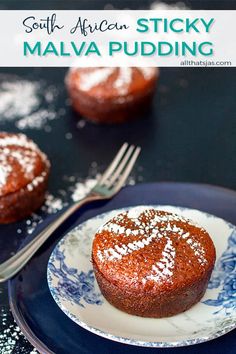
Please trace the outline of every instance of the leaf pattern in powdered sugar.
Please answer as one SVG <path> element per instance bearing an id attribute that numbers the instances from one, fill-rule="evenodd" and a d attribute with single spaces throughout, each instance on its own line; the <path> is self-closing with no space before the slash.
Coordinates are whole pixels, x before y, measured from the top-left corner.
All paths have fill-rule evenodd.
<path id="1" fill-rule="evenodd" d="M 78 88 L 84 91 L 88 91 L 94 87 L 104 83 L 108 80 L 110 76 L 116 73 L 116 77 L 112 85 L 117 91 L 120 95 L 124 95 L 127 93 L 131 83 L 132 82 L 133 72 L 134 69 L 130 67 L 126 67 L 114 68 L 105 67 L 101 68 L 93 68 L 88 71 L 81 71 L 79 77 Z M 157 70 L 156 68 L 142 67 L 144 68 L 135 68 L 140 71 L 144 78 L 147 80 L 154 76 Z"/>
<path id="2" fill-rule="evenodd" d="M 114 245 L 111 247 L 97 250 L 97 256 L 101 262 L 111 261 L 112 262 L 121 262 L 124 256 L 129 257 L 133 252 L 138 251 L 147 247 L 153 242 L 159 242 L 160 240 L 163 245 L 160 258 L 158 261 L 151 266 L 150 273 L 145 276 L 141 281 L 145 284 L 148 280 L 161 281 L 166 280 L 164 281 L 172 282 L 173 271 L 175 266 L 176 249 L 169 235 L 169 231 L 178 238 L 185 241 L 187 247 L 189 247 L 193 252 L 200 266 L 204 266 L 207 262 L 204 249 L 194 236 L 180 227 L 176 226 L 175 223 L 179 221 L 190 224 L 193 223 L 189 220 L 174 214 L 157 214 L 154 210 L 139 208 L 134 208 L 123 214 L 118 215 L 98 230 L 97 234 L 107 231 L 116 235 L 123 235 L 125 238 L 130 236 L 137 238 L 134 240 L 126 243 L 124 238 L 121 245 L 119 240 L 114 239 Z M 130 224 L 129 227 L 123 226 L 123 218 L 128 219 Z M 143 216 L 147 217 L 148 223 L 141 222 Z"/>

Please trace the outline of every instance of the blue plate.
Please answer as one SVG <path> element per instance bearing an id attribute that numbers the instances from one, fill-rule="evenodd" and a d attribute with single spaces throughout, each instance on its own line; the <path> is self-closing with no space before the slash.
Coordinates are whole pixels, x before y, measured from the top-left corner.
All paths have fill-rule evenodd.
<path id="1" fill-rule="evenodd" d="M 115 209 L 133 205 L 148 204 L 174 205 L 201 210 L 223 218 L 236 225 L 236 193 L 227 189 L 205 185 L 178 183 L 157 183 L 139 185 L 124 188 L 114 199 L 106 203 L 95 203 L 80 210 L 48 240 L 47 244 L 35 255 L 31 261 L 14 279 L 9 282 L 9 293 L 11 309 L 16 320 L 22 331 L 30 341 L 40 352 L 61 354 L 66 353 L 92 354 L 147 353 L 153 350 L 149 348 L 131 347 L 124 344 L 112 342 L 90 333 L 77 325 L 66 316 L 58 307 L 51 296 L 47 283 L 47 265 L 49 257 L 59 239 L 72 228 L 84 221 L 99 214 Z M 183 353 L 224 353 L 231 354 L 235 353 L 236 339 L 233 331 L 211 342 L 183 348 L 158 349 L 160 353 L 172 353 L 176 354 Z M 56 215 L 44 221 L 39 227 L 45 227 Z M 235 261 L 231 260 L 230 267 L 235 267 Z M 231 290 L 236 293 L 234 285 Z"/>
<path id="2" fill-rule="evenodd" d="M 236 279 L 234 268 L 236 240 L 236 227 L 224 220 L 198 210 L 174 206 L 154 205 L 143 206 L 112 210 L 96 216 L 80 224 L 64 236 L 56 246 L 49 260 L 47 276 L 49 288 L 54 299 L 61 310 L 72 320 L 82 327 L 98 335 L 108 339 L 131 345 L 162 348 L 192 345 L 211 340 L 223 335 L 236 327 L 236 305 L 235 301 L 236 291 L 234 287 Z M 133 316 L 117 309 L 108 302 L 101 293 L 95 278 L 91 262 L 92 244 L 94 236 L 98 229 L 120 212 L 127 210 L 135 210 L 135 214 L 149 208 L 164 210 L 179 215 L 203 227 L 210 235 L 214 243 L 216 251 L 216 263 L 205 293 L 202 299 L 188 310 L 184 312 L 169 318 L 148 318 Z M 120 250 L 115 250 L 117 256 Z M 157 274 L 152 271 L 148 274 Z M 191 248 L 191 244 L 185 243 Z M 202 262 L 202 258 L 198 260 Z"/>

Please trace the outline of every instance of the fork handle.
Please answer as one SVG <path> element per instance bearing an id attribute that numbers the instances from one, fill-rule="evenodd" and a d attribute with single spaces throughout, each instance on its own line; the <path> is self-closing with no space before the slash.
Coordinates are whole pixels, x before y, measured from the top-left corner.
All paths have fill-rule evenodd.
<path id="1" fill-rule="evenodd" d="M 18 252 L 16 254 L 0 265 L 0 283 L 5 281 L 11 278 L 20 271 L 33 256 L 37 251 L 46 241 L 53 232 L 80 207 L 89 202 L 98 199 L 90 195 L 89 195 L 75 204 L 73 204 L 69 207 L 57 218 L 43 230 L 30 242 L 25 246 Z"/>

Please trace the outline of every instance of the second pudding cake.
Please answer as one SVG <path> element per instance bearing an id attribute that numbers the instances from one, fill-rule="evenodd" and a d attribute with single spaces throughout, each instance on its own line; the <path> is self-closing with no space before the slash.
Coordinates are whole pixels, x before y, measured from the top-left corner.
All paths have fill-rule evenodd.
<path id="1" fill-rule="evenodd" d="M 150 103 L 155 90 L 157 80 L 159 76 L 159 72 L 158 68 L 143 67 L 137 68 L 136 67 L 124 68 L 96 67 L 98 68 L 73 68 L 69 70 L 66 79 L 66 83 L 73 108 L 80 114 L 93 122 L 110 124 L 123 122 L 135 119 L 146 110 Z"/>
<path id="2" fill-rule="evenodd" d="M 42 205 L 44 201 L 50 168 L 50 163 L 47 157 L 32 140 L 28 139 L 25 135 L 12 133 L 0 132 L 0 224 L 15 222 L 28 216 Z"/>
<path id="3" fill-rule="evenodd" d="M 119 309 L 131 314 L 146 317 L 168 317 L 187 310 L 201 299 L 204 294 L 215 263 L 215 247 L 208 233 L 202 228 L 184 217 L 155 209 L 144 209 L 140 207 L 120 214 L 115 217 L 100 228 L 94 237 L 92 252 L 92 260 L 96 278 L 104 297 L 113 305 Z"/>

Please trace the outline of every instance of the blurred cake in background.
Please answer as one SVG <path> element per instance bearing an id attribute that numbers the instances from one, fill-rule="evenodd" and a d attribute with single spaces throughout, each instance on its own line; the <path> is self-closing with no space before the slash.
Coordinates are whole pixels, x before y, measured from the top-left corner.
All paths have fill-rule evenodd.
<path id="1" fill-rule="evenodd" d="M 41 152 L 37 145 L 23 134 L 17 134 L 0 132 L 0 223 L 8 223 L 17 221 L 29 215 L 41 206 L 44 200 L 50 167 L 50 164 L 45 154 Z"/>
<path id="2" fill-rule="evenodd" d="M 66 85 L 68 90 L 72 105 L 75 111 L 90 120 L 99 123 L 118 123 L 134 119 L 141 115 L 149 105 L 151 101 L 159 74 L 159 69 L 154 67 L 124 67 L 124 68 L 97 67 L 95 68 L 71 68 L 68 73 L 66 79 Z"/>

